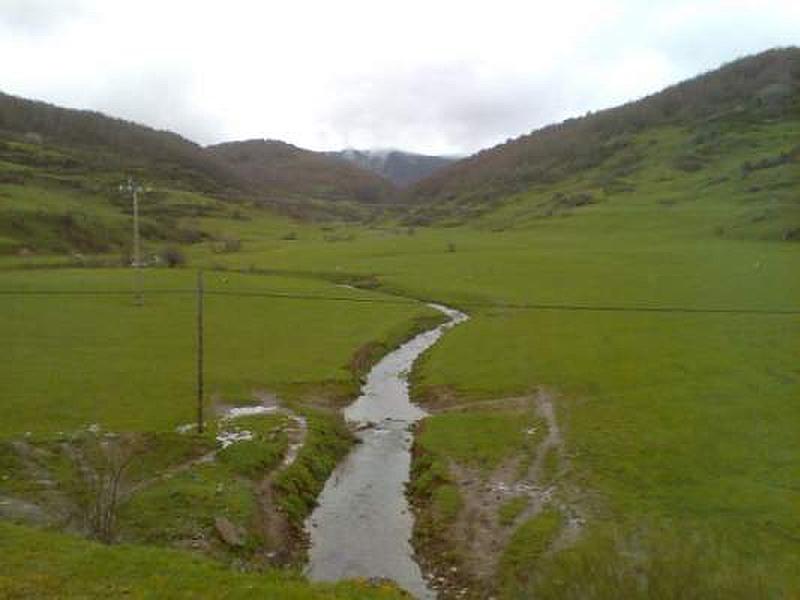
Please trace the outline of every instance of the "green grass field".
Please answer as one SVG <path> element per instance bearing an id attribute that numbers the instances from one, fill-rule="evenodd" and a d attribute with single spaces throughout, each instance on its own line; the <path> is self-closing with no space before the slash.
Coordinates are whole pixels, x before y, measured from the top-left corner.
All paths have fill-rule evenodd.
<path id="1" fill-rule="evenodd" d="M 6 346 L 0 388 L 3 400 L 0 430 L 4 435 L 29 431 L 63 431 L 98 423 L 109 429 L 168 429 L 193 420 L 195 413 L 195 273 L 188 270 L 152 270 L 145 272 L 145 305 L 137 308 L 130 293 L 133 280 L 130 270 L 7 271 L 0 276 L 0 291 L 68 292 L 51 294 L 0 294 L 2 329 Z M 347 299 L 387 299 L 382 294 L 350 290 L 305 278 L 249 276 L 226 273 L 207 273 L 205 309 L 206 372 L 209 406 L 215 397 L 228 404 L 251 403 L 254 390 L 277 392 L 288 400 L 302 397 L 352 394 L 357 388 L 348 363 L 358 348 L 371 342 L 396 343 L 411 331 L 415 319 L 434 312 L 420 305 L 216 295 L 212 292 L 276 292 L 307 296 L 324 295 Z"/>
<path id="2" fill-rule="evenodd" d="M 417 440 L 421 450 L 436 456 L 447 457 L 467 466 L 474 467 L 486 472 L 498 466 L 504 459 L 530 451 L 534 448 L 543 425 L 540 419 L 525 411 L 501 411 L 496 408 L 443 414 L 427 420 Z"/>

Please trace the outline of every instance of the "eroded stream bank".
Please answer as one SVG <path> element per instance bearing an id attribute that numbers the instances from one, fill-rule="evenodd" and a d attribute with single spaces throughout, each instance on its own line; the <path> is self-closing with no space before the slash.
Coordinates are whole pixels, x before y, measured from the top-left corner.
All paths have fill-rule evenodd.
<path id="1" fill-rule="evenodd" d="M 425 411 L 410 402 L 407 378 L 415 360 L 426 350 L 435 344 L 445 331 L 467 320 L 467 314 L 433 303 L 431 306 L 449 317 L 447 322 L 417 336 L 386 356 L 370 371 L 360 396 L 344 411 L 346 420 L 357 427 L 365 427 L 356 433 L 361 442 L 333 472 L 318 499 L 318 506 L 306 522 L 310 540 L 308 575 L 312 580 L 327 581 L 360 577 L 391 579 L 418 598 L 435 598 L 414 558 L 411 542 L 413 519 L 405 494 L 405 486 L 409 479 L 412 440 L 411 425 L 426 416 Z"/>

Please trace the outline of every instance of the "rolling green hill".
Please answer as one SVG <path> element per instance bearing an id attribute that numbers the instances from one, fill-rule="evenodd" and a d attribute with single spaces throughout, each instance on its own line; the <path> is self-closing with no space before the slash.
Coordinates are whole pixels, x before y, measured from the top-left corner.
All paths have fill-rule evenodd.
<path id="1" fill-rule="evenodd" d="M 68 156 L 49 155 L 43 152 L 33 160 L 28 156 L 16 154 L 23 164 L 33 167 L 55 167 L 79 173 L 88 170 L 147 170 L 149 176 L 158 179 L 169 179 L 174 185 L 180 182 L 193 189 L 210 192 L 241 191 L 245 186 L 233 170 L 210 154 L 202 147 L 172 132 L 157 130 L 131 122 L 107 116 L 97 112 L 61 108 L 53 105 L 0 93 L 0 139 L 4 142 L 24 142 L 58 147 L 69 152 Z"/>
<path id="2" fill-rule="evenodd" d="M 373 212 L 363 208 L 364 204 L 391 202 L 395 196 L 391 182 L 348 162 L 279 142 L 237 142 L 204 148 L 171 132 L 161 131 L 91 111 L 72 110 L 0 93 L 0 212 L 0 253 L 24 247 L 35 250 L 97 252 L 121 249 L 124 236 L 122 232 L 127 206 L 117 190 L 120 181 L 131 175 L 152 190 L 143 236 L 154 240 L 184 242 L 206 238 L 205 232 L 179 232 L 178 219 L 187 216 L 233 214 L 241 201 L 277 213 L 302 218 L 332 218 L 360 219 Z"/>
<path id="3" fill-rule="evenodd" d="M 551 125 L 458 162 L 415 185 L 408 198 L 420 207 L 410 222 L 461 222 L 492 211 L 524 195 L 544 197 L 538 204 L 540 216 L 567 211 L 609 200 L 619 200 L 649 191 L 651 184 L 671 181 L 671 196 L 697 194 L 696 184 L 704 184 L 706 192 L 747 197 L 750 204 L 782 218 L 785 200 L 786 190 L 797 171 L 800 158 L 800 143 L 792 132 L 800 116 L 800 48 L 775 49 L 737 61 L 629 104 Z M 765 185 L 757 179 L 769 179 L 774 183 Z M 657 169 L 657 180 L 649 177 Z"/>
<path id="4" fill-rule="evenodd" d="M 231 229 L 255 219 L 269 232 L 276 223 L 285 226 L 282 236 L 297 228 L 292 222 L 315 220 L 364 220 L 375 215 L 377 209 L 364 202 L 386 202 L 393 196 L 391 185 L 373 174 L 342 161 L 277 142 L 268 147 L 281 150 L 261 156 L 257 168 L 245 167 L 230 155 L 230 149 L 248 146 L 227 145 L 228 150 L 206 150 L 170 133 L 156 131 L 94 113 L 74 111 L 0 95 L 0 254 L 130 254 L 132 209 L 130 196 L 118 188 L 131 175 L 141 184 L 141 236 L 154 252 L 169 245 L 214 241 L 224 244 L 231 236 L 220 233 L 217 221 L 228 222 Z"/>
<path id="5" fill-rule="evenodd" d="M 86 254 L 129 252 L 131 243 L 131 197 L 118 188 L 129 173 L 147 186 L 141 196 L 141 232 L 144 239 L 158 245 L 196 242 L 210 237 L 209 232 L 184 224 L 187 218 L 236 215 L 245 209 L 241 201 L 227 196 L 232 191 L 217 184 L 206 186 L 188 170 L 177 166 L 172 176 L 160 168 L 144 163 L 133 163 L 97 149 L 88 150 L 7 136 L 0 138 L 0 254 L 47 254 L 80 252 Z M 216 186 L 216 192 L 203 191 Z"/>

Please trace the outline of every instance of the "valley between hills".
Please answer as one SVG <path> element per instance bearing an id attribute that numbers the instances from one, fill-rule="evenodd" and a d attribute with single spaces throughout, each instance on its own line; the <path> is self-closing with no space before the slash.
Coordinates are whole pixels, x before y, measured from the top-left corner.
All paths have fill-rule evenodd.
<path id="1" fill-rule="evenodd" d="M 203 147 L 175 134 L 105 116 L 0 94 L 0 328 L 6 351 L 0 373 L 0 597 L 162 597 L 403 598 L 407 593 L 389 577 L 347 577 L 339 581 L 312 581 L 303 574 L 313 539 L 308 524 L 330 477 L 374 438 L 399 432 L 387 422 L 345 420 L 345 413 L 396 349 L 436 330 L 442 334 L 396 376 L 421 416 L 403 423 L 409 476 L 400 498 L 410 513 L 410 553 L 429 591 L 441 598 L 792 598 L 800 589 L 800 365 L 800 49 L 782 48 L 743 58 L 634 102 L 545 127 L 468 157 L 427 157 L 399 152 L 312 152 L 279 141 L 254 140 Z M 198 270 L 203 272 L 203 431 L 198 421 Z M 128 177 L 136 187 L 140 253 L 132 242 L 133 210 Z M 431 302 L 469 316 L 450 328 L 438 329 L 451 317 Z"/>

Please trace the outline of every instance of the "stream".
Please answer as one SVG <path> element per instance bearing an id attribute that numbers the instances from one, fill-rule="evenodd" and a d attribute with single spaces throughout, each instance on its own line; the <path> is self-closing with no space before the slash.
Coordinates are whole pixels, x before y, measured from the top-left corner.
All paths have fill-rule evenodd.
<path id="1" fill-rule="evenodd" d="M 413 519 L 405 494 L 405 486 L 409 479 L 412 440 L 411 425 L 426 416 L 426 412 L 410 402 L 407 378 L 414 362 L 423 352 L 435 344 L 445 331 L 467 320 L 467 315 L 445 306 L 430 304 L 450 318 L 446 323 L 418 335 L 386 356 L 372 368 L 358 398 L 344 410 L 347 423 L 363 428 L 356 433 L 361 443 L 333 471 L 318 499 L 318 505 L 305 524 L 310 536 L 308 575 L 314 581 L 330 581 L 355 578 L 383 578 L 392 580 L 417 598 L 432 599 L 437 596 L 426 582 L 414 558 L 411 542 Z"/>

